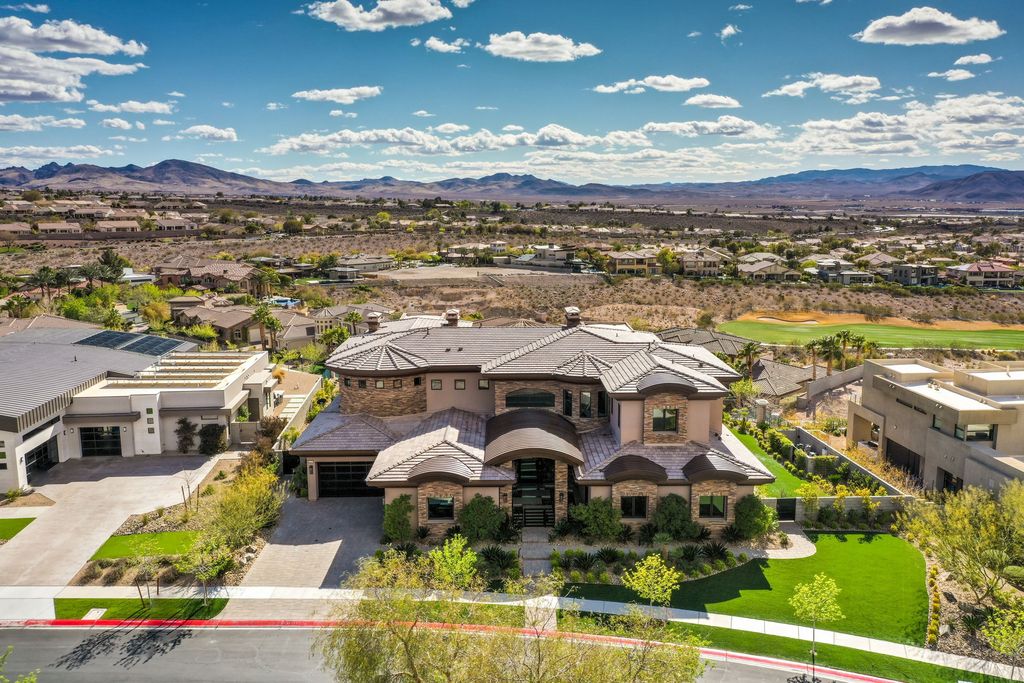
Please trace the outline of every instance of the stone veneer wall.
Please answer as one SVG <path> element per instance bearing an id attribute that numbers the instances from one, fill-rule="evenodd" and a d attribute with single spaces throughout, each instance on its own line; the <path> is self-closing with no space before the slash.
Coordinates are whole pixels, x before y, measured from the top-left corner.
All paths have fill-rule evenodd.
<path id="1" fill-rule="evenodd" d="M 462 485 L 443 481 L 437 481 L 420 484 L 417 489 L 417 522 L 416 526 L 425 526 L 429 528 L 431 537 L 437 537 L 441 536 L 451 527 L 457 524 L 458 515 L 463 505 L 464 490 Z M 454 497 L 455 518 L 451 520 L 428 520 L 427 499 L 432 497 L 444 498 L 449 497 Z"/>
<path id="2" fill-rule="evenodd" d="M 568 514 L 568 471 L 569 465 L 559 462 L 555 462 L 555 473 L 554 508 L 556 521 L 566 518 Z"/>
<path id="3" fill-rule="evenodd" d="M 717 481 L 713 480 L 695 483 L 691 487 L 691 495 L 690 499 L 691 513 L 693 520 L 707 527 L 714 532 L 718 532 L 726 526 L 735 520 L 735 506 L 738 501 L 737 492 L 737 486 L 734 482 Z M 707 495 L 723 495 L 727 497 L 726 510 L 726 519 L 715 519 L 699 518 L 699 497 Z"/>
<path id="4" fill-rule="evenodd" d="M 609 416 L 597 417 L 597 391 L 603 391 L 603 387 L 599 383 L 591 384 L 579 384 L 547 380 L 543 381 L 530 381 L 508 380 L 494 382 L 495 394 L 495 414 L 501 414 L 517 408 L 505 408 L 506 394 L 522 389 L 530 389 L 547 391 L 555 394 L 555 407 L 549 409 L 571 421 L 576 427 L 578 431 L 586 431 L 608 424 Z M 580 395 L 581 391 L 590 391 L 592 395 L 595 418 L 578 418 Z M 563 406 L 562 402 L 563 390 L 571 391 L 573 395 L 573 416 L 563 415 Z M 611 398 L 606 399 L 609 415 L 611 407 Z"/>
<path id="5" fill-rule="evenodd" d="M 643 440 L 645 444 L 665 444 L 682 443 L 688 440 L 686 430 L 688 417 L 687 415 L 688 401 L 685 397 L 677 393 L 661 392 L 644 397 L 644 411 Z M 661 408 L 674 408 L 678 409 L 676 432 L 653 432 L 653 410 Z"/>
<path id="6" fill-rule="evenodd" d="M 339 391 L 341 412 L 347 414 L 364 413 L 380 417 L 400 416 L 426 412 L 427 408 L 425 379 L 420 386 L 414 386 L 414 376 L 398 378 L 383 378 L 385 388 L 376 388 L 374 378 L 351 378 L 351 387 L 344 386 L 344 377 L 339 377 Z M 366 379 L 367 386 L 363 389 L 358 388 L 358 379 Z M 392 383 L 399 378 L 403 385 L 399 388 L 395 388 Z"/>
<path id="7" fill-rule="evenodd" d="M 647 496 L 647 518 L 622 519 L 623 523 L 633 526 L 640 526 L 652 518 L 656 509 L 658 501 L 658 485 L 652 482 L 641 480 L 626 480 L 612 485 L 611 490 L 612 508 L 621 509 L 621 497 L 638 496 Z"/>

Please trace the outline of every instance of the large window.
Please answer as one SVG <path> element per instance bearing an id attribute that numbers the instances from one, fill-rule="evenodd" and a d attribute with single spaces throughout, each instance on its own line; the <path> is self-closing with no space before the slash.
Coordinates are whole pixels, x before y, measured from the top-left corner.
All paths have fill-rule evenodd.
<path id="1" fill-rule="evenodd" d="M 939 415 L 933 415 L 932 424 L 932 428 L 939 431 L 942 431 L 944 426 L 944 422 Z"/>
<path id="2" fill-rule="evenodd" d="M 727 496 L 713 496 L 700 496 L 699 501 L 699 518 L 724 519 L 726 516 Z"/>
<path id="3" fill-rule="evenodd" d="M 550 392 L 539 390 L 522 389 L 510 393 L 506 395 L 505 402 L 506 408 L 531 408 L 535 407 L 544 408 L 554 408 L 555 404 L 555 395 Z"/>
<path id="4" fill-rule="evenodd" d="M 603 391 L 599 391 L 597 394 L 597 411 L 598 417 L 608 417 L 608 400 L 607 393 Z"/>
<path id="5" fill-rule="evenodd" d="M 674 408 L 657 408 L 653 410 L 653 420 L 652 429 L 656 432 L 676 432 L 678 427 L 678 409 Z"/>
<path id="6" fill-rule="evenodd" d="M 579 416 L 582 418 L 589 418 L 593 417 L 593 402 L 592 393 L 588 391 L 584 391 L 580 393 L 580 411 Z"/>
<path id="7" fill-rule="evenodd" d="M 647 496 L 622 496 L 620 505 L 623 519 L 646 519 L 647 515 Z"/>
<path id="8" fill-rule="evenodd" d="M 967 441 L 995 441 L 996 426 L 991 424 L 970 424 L 965 426 L 960 425 L 956 425 L 955 430 L 955 437 Z"/>
<path id="9" fill-rule="evenodd" d="M 427 500 L 427 511 L 429 520 L 452 520 L 455 516 L 454 497 L 429 497 Z"/>
<path id="10" fill-rule="evenodd" d="M 117 427 L 81 427 L 80 435 L 83 457 L 96 456 L 121 456 L 121 429 Z"/>
<path id="11" fill-rule="evenodd" d="M 573 416 L 573 394 L 571 390 L 563 390 L 563 415 L 568 416 Z"/>

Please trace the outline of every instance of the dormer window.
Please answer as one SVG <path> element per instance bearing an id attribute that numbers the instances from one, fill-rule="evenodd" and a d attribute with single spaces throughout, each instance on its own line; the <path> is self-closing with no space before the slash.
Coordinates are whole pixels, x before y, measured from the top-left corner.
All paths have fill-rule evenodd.
<path id="1" fill-rule="evenodd" d="M 656 408 L 653 411 L 652 431 L 657 432 L 678 432 L 678 409 L 674 408 Z"/>

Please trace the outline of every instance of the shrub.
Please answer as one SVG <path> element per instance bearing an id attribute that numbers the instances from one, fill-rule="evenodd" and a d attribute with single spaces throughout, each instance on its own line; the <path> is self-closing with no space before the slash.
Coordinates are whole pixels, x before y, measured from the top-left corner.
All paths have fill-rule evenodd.
<path id="1" fill-rule="evenodd" d="M 393 549 L 405 555 L 407 559 L 414 559 L 422 554 L 417 545 L 411 542 L 406 542 L 393 545 Z"/>
<path id="2" fill-rule="evenodd" d="M 1015 585 L 1024 587 L 1024 566 L 1014 565 L 1005 567 L 1003 571 L 1003 576 L 1011 583 Z"/>
<path id="3" fill-rule="evenodd" d="M 621 560 L 623 556 L 622 551 L 612 547 L 603 547 L 597 551 L 597 557 L 604 563 L 609 566 Z"/>
<path id="4" fill-rule="evenodd" d="M 272 444 L 277 439 L 287 424 L 287 420 L 282 417 L 278 417 L 271 415 L 266 415 L 260 419 L 259 424 L 258 433 L 263 437 L 270 440 Z"/>
<path id="5" fill-rule="evenodd" d="M 679 548 L 677 552 L 679 559 L 689 563 L 696 562 L 701 556 L 701 547 L 695 544 L 688 544 Z"/>
<path id="6" fill-rule="evenodd" d="M 499 546 L 494 545 L 483 548 L 480 552 L 480 556 L 493 572 L 499 574 L 503 574 L 519 566 L 519 562 L 517 554 L 513 551 L 503 549 Z"/>
<path id="7" fill-rule="evenodd" d="M 701 563 L 698 568 L 699 573 L 704 576 L 708 576 L 713 573 L 712 567 L 706 563 Z"/>
<path id="8" fill-rule="evenodd" d="M 216 476 L 214 478 L 215 481 L 221 481 L 227 478 L 227 476 L 226 472 L 222 470 L 218 472 Z"/>
<path id="9" fill-rule="evenodd" d="M 198 427 L 186 417 L 180 417 L 177 422 L 177 426 L 175 430 L 177 441 L 177 448 L 180 453 L 187 454 L 191 452 L 195 446 L 195 443 Z"/>
<path id="10" fill-rule="evenodd" d="M 413 506 L 410 495 L 406 494 L 393 500 L 384 507 L 383 527 L 384 537 L 388 542 L 399 543 L 411 540 L 413 532 L 411 518 L 413 511 Z"/>
<path id="11" fill-rule="evenodd" d="M 735 567 L 738 563 L 736 556 L 731 553 L 726 557 L 725 562 L 726 566 L 730 568 Z"/>
<path id="12" fill-rule="evenodd" d="M 199 442 L 199 452 L 204 455 L 214 455 L 225 451 L 228 447 L 227 431 L 224 426 L 217 424 L 207 424 L 198 430 Z"/>
<path id="13" fill-rule="evenodd" d="M 569 579 L 571 583 L 583 583 L 583 574 L 578 570 L 572 570 L 569 575 Z"/>
<path id="14" fill-rule="evenodd" d="M 574 567 L 584 571 L 588 571 L 594 568 L 597 564 L 599 560 L 596 554 L 581 552 L 573 558 Z"/>
<path id="15" fill-rule="evenodd" d="M 200 491 L 200 496 L 207 497 L 214 494 L 216 490 L 212 484 L 209 484 Z"/>
<path id="16" fill-rule="evenodd" d="M 586 538 L 604 540 L 612 540 L 618 537 L 620 526 L 621 511 L 613 506 L 610 498 L 595 498 L 585 504 L 573 506 L 570 510 L 570 517 L 580 523 L 582 527 L 582 535 Z"/>
<path id="17" fill-rule="evenodd" d="M 254 539 L 259 530 L 274 523 L 279 516 L 284 496 L 277 484 L 277 476 L 265 470 L 253 470 L 238 477 L 214 502 L 206 528 L 230 550 L 238 549 L 247 545 Z"/>
<path id="18" fill-rule="evenodd" d="M 494 501 L 492 497 L 476 494 L 470 501 L 463 506 L 458 515 L 458 521 L 464 537 L 471 543 L 496 538 L 507 515 Z"/>
<path id="19" fill-rule="evenodd" d="M 420 525 L 416 528 L 415 533 L 417 540 L 422 541 L 426 540 L 430 536 L 430 531 L 429 527 Z"/>
<path id="20" fill-rule="evenodd" d="M 724 544 L 716 541 L 705 542 L 701 547 L 702 555 L 709 560 L 723 560 L 728 554 L 728 550 Z"/>
<path id="21" fill-rule="evenodd" d="M 549 561 L 555 570 L 562 568 L 562 555 L 558 550 L 553 550 L 549 556 Z"/>
<path id="22" fill-rule="evenodd" d="M 724 540 L 728 543 L 735 543 L 745 539 L 736 524 L 728 524 L 723 530 L 722 535 Z"/>
<path id="23" fill-rule="evenodd" d="M 744 563 L 748 561 L 749 559 L 748 555 L 745 552 L 738 554 L 737 559 L 739 563 Z"/>
<path id="24" fill-rule="evenodd" d="M 668 494 L 660 499 L 651 520 L 658 531 L 669 534 L 673 539 L 680 540 L 692 537 L 694 526 L 688 501 L 678 494 Z"/>
<path id="25" fill-rule="evenodd" d="M 696 530 L 690 540 L 697 542 L 701 542 L 706 541 L 711 538 L 711 531 L 706 527 L 700 524 L 696 525 Z"/>
<path id="26" fill-rule="evenodd" d="M 164 516 L 165 512 L 165 507 L 163 506 L 158 506 L 155 511 L 155 513 L 158 518 L 162 518 Z"/>
<path id="27" fill-rule="evenodd" d="M 778 527 L 778 519 L 776 510 L 765 505 L 761 498 L 754 494 L 749 494 L 738 501 L 735 508 L 735 520 L 732 525 L 740 539 L 758 539 L 763 538 L 775 532 Z"/>
<path id="28" fill-rule="evenodd" d="M 632 526 L 625 524 L 621 524 L 617 540 L 622 543 L 627 543 L 632 542 L 635 536 L 635 531 Z"/>
<path id="29" fill-rule="evenodd" d="M 778 537 L 780 545 L 783 549 L 790 547 L 791 543 L 789 536 L 786 532 L 779 532 Z"/>
<path id="30" fill-rule="evenodd" d="M 835 528 L 839 526 L 841 521 L 841 513 L 833 506 L 826 506 L 819 510 L 817 520 L 823 526 L 831 528 Z"/>
<path id="31" fill-rule="evenodd" d="M 651 545 L 654 541 L 654 537 L 658 534 L 657 527 L 652 523 L 645 523 L 639 527 L 638 534 L 637 532 L 638 542 L 642 545 Z"/>
<path id="32" fill-rule="evenodd" d="M 293 471 L 290 482 L 291 490 L 300 497 L 306 497 L 308 494 L 308 478 L 307 469 L 304 465 L 300 465 Z"/>

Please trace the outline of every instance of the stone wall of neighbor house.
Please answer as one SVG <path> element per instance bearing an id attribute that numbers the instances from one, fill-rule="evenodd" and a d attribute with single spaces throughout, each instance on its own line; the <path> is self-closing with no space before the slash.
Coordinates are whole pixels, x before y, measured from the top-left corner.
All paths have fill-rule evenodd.
<path id="1" fill-rule="evenodd" d="M 499 505 L 511 518 L 512 512 L 512 484 L 499 487 Z M 509 472 L 514 476 L 515 472 L 515 467 L 512 461 L 500 464 L 498 467 Z"/>
<path id="2" fill-rule="evenodd" d="M 555 407 L 549 409 L 571 421 L 576 427 L 578 431 L 587 431 L 609 423 L 608 415 L 597 417 L 597 394 L 604 389 L 599 383 L 591 384 L 581 384 L 553 381 L 526 381 L 510 380 L 494 382 L 494 389 L 495 414 L 501 414 L 517 408 L 506 408 L 505 403 L 507 394 L 523 389 L 541 390 L 550 392 L 555 395 Z M 590 391 L 592 396 L 594 418 L 579 418 L 580 392 Z M 573 397 L 572 416 L 563 414 L 563 389 L 572 392 Z M 606 399 L 608 409 L 610 413 L 610 399 Z"/>
<path id="3" fill-rule="evenodd" d="M 652 482 L 641 480 L 627 480 L 612 484 L 611 495 L 613 508 L 620 509 L 622 497 L 637 496 L 647 496 L 647 518 L 628 519 L 623 518 L 623 523 L 636 527 L 646 523 L 653 515 L 657 506 L 658 498 L 658 485 Z"/>
<path id="4" fill-rule="evenodd" d="M 556 521 L 566 518 L 568 514 L 568 465 L 557 462 L 555 464 L 555 499 L 554 504 Z"/>
<path id="5" fill-rule="evenodd" d="M 420 484 L 417 489 L 417 526 L 425 526 L 430 529 L 430 537 L 435 538 L 441 536 L 451 527 L 457 524 L 458 515 L 463 505 L 464 492 L 461 485 L 449 482 L 436 481 Z M 443 498 L 454 497 L 455 518 L 451 520 L 428 520 L 427 499 L 433 497 L 439 497 Z"/>
<path id="6" fill-rule="evenodd" d="M 677 393 L 661 392 L 644 397 L 644 412 L 643 439 L 645 444 L 662 444 L 681 443 L 687 441 L 688 407 L 688 400 L 683 396 Z M 663 408 L 678 408 L 677 427 L 677 432 L 654 432 L 653 427 L 653 410 Z"/>
<path id="7" fill-rule="evenodd" d="M 738 501 L 737 486 L 734 482 L 718 481 L 711 480 L 692 484 L 690 501 L 691 513 L 693 520 L 707 527 L 714 533 L 718 533 L 726 526 L 732 523 L 735 518 L 735 505 Z M 716 519 L 700 518 L 699 511 L 699 505 L 700 497 L 709 495 L 726 496 L 726 519 Z"/>
<path id="8" fill-rule="evenodd" d="M 383 378 L 384 388 L 376 388 L 377 379 L 350 377 L 351 386 L 345 386 L 345 376 L 338 379 L 341 412 L 346 414 L 363 413 L 381 417 L 400 416 L 427 412 L 427 406 L 425 380 L 418 386 L 414 386 L 414 377 L 390 378 Z M 366 379 L 366 388 L 358 388 L 359 379 Z M 401 387 L 395 387 L 394 382 L 401 380 Z"/>

